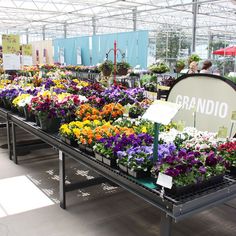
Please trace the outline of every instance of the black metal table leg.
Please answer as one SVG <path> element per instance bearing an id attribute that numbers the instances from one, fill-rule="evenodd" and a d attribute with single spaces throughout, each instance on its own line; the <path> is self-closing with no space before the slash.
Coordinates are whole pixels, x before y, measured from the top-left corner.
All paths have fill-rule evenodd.
<path id="1" fill-rule="evenodd" d="M 15 128 L 16 126 L 13 122 L 12 125 L 12 158 L 16 165 L 17 163 L 18 165 L 18 160 L 16 150 L 16 133 Z"/>
<path id="2" fill-rule="evenodd" d="M 171 236 L 171 230 L 172 222 L 172 218 L 164 212 L 162 212 L 161 215 L 160 231 L 160 236 Z"/>
<path id="3" fill-rule="evenodd" d="M 8 152 L 9 159 L 12 160 L 12 156 L 11 147 L 12 149 L 11 144 L 11 137 L 10 126 L 10 122 L 8 119 L 6 122 L 7 134 L 7 138 Z"/>
<path id="4" fill-rule="evenodd" d="M 60 180 L 59 185 L 59 193 L 60 207 L 64 209 L 66 209 L 66 197 L 65 180 L 65 155 L 60 149 L 59 151 L 59 182 Z"/>

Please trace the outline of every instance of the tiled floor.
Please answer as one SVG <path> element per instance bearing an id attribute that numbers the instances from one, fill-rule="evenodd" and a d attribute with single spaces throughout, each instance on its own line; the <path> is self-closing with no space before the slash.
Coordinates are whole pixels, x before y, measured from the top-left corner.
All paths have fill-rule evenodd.
<path id="1" fill-rule="evenodd" d="M 6 147 L 5 129 L 0 129 L 0 236 L 118 236 L 122 235 L 126 236 L 158 236 L 159 232 L 160 214 L 159 210 L 154 208 L 140 199 L 122 189 L 105 184 L 100 185 L 67 193 L 67 201 L 68 205 L 67 210 L 62 210 L 58 204 L 58 166 L 57 153 L 51 149 L 32 150 L 25 155 L 20 157 L 18 166 L 8 159 Z M 236 200 L 228 203 L 196 215 L 176 224 L 173 224 L 172 236 L 236 236 Z M 67 178 L 68 182 L 72 182 L 76 180 L 83 180 L 97 174 L 73 161 L 67 161 Z M 33 138 L 22 131 L 18 131 L 18 139 L 22 140 L 22 138 L 31 140 Z"/>

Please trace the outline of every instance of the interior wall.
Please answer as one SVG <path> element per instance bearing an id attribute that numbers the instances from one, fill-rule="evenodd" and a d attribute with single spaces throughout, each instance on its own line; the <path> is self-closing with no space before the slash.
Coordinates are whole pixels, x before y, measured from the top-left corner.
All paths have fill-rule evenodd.
<path id="1" fill-rule="evenodd" d="M 117 46 L 125 55 L 125 60 L 133 66 L 140 65 L 142 69 L 147 67 L 148 41 L 148 31 L 137 31 L 135 32 L 130 32 L 110 34 L 89 36 L 85 37 L 80 37 L 64 39 L 59 39 L 53 40 L 54 54 L 54 62 L 59 62 L 59 52 L 60 48 L 64 48 L 65 62 L 68 65 L 76 65 L 76 51 L 79 46 L 81 48 L 82 62 L 83 65 L 95 65 L 104 61 L 106 54 L 109 50 L 114 48 L 114 41 L 117 40 Z M 109 55 L 109 59 L 113 61 L 114 57 L 113 51 L 111 51 Z M 122 53 L 118 52 L 117 57 L 117 62 L 121 61 L 121 54 Z"/>
<path id="2" fill-rule="evenodd" d="M 53 44 L 52 40 L 43 40 L 45 41 L 40 41 L 32 42 L 32 48 L 33 64 L 53 64 L 54 60 L 53 59 Z M 46 50 L 46 58 L 45 56 L 46 62 L 44 59 L 44 50 Z M 36 52 L 37 54 L 37 49 L 39 54 L 38 57 L 38 59 L 36 54 Z"/>

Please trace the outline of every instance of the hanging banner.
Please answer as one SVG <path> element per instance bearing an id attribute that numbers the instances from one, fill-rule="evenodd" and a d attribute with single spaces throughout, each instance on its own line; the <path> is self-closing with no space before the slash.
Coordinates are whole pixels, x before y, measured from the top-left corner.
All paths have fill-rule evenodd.
<path id="1" fill-rule="evenodd" d="M 22 63 L 23 67 L 25 65 L 31 66 L 33 64 L 32 53 L 32 45 L 30 44 L 24 44 L 26 45 L 22 45 Z"/>
<path id="2" fill-rule="evenodd" d="M 3 60 L 3 66 L 4 70 L 20 70 L 21 65 L 20 62 L 20 39 L 19 35 L 2 35 L 2 42 Z"/>
<path id="3" fill-rule="evenodd" d="M 236 110 L 236 84 L 222 77 L 214 75 L 198 74 L 193 75 L 185 75 L 177 79 L 176 82 L 171 89 L 168 97 L 168 101 L 177 103 L 181 105 L 181 109 L 175 118 L 176 121 L 183 120 L 187 126 L 193 126 L 195 125 L 198 130 L 216 132 L 223 126 L 227 128 L 229 134 L 231 126 L 232 112 Z M 236 126 L 232 132 L 235 133 L 236 131 Z"/>
<path id="4" fill-rule="evenodd" d="M 43 64 L 47 64 L 47 50 L 45 49 L 43 49 Z"/>
<path id="5" fill-rule="evenodd" d="M 81 49 L 79 46 L 77 49 L 77 65 L 81 65 L 82 63 L 81 53 Z"/>
<path id="6" fill-rule="evenodd" d="M 36 53 L 36 64 L 39 64 L 39 50 L 37 48 Z"/>
<path id="7" fill-rule="evenodd" d="M 151 38 L 150 40 L 149 38 L 148 47 L 147 63 L 147 66 L 149 66 L 155 63 L 156 61 L 156 39 Z"/>
<path id="8" fill-rule="evenodd" d="M 59 51 L 59 61 L 61 65 L 62 63 L 62 66 L 65 62 L 64 53 L 64 48 L 60 48 Z"/>

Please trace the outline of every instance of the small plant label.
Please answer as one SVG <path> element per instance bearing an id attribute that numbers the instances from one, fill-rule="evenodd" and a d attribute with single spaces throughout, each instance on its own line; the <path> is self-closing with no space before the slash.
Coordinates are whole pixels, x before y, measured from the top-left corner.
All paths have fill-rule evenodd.
<path id="1" fill-rule="evenodd" d="M 228 131 L 226 127 L 222 126 L 221 128 L 220 126 L 218 132 L 217 137 L 219 138 L 223 138 L 224 140 L 227 136 L 227 131 Z"/>
<path id="2" fill-rule="evenodd" d="M 156 184 L 157 184 L 166 188 L 171 189 L 173 184 L 173 179 L 172 177 L 162 173 L 159 173 L 158 176 Z"/>
<path id="3" fill-rule="evenodd" d="M 236 111 L 232 111 L 231 120 L 232 122 L 236 123 Z"/>
<path id="4" fill-rule="evenodd" d="M 182 120 L 181 120 L 177 122 L 177 130 L 181 132 L 183 131 L 185 126 L 185 122 Z"/>

